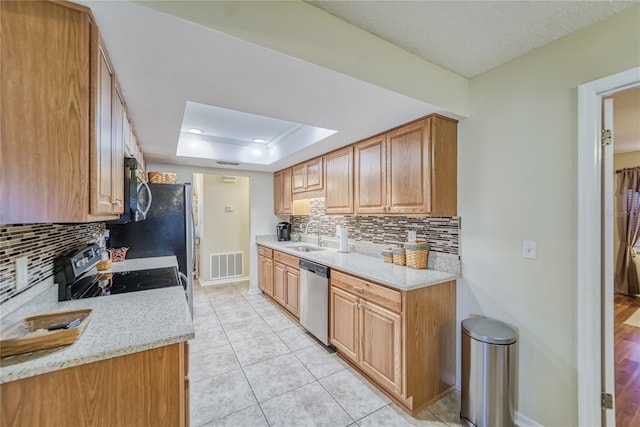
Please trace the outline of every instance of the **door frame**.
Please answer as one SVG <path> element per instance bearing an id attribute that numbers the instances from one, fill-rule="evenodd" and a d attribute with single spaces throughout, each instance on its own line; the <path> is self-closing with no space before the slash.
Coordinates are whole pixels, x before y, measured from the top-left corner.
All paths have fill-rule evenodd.
<path id="1" fill-rule="evenodd" d="M 602 97 L 636 86 L 640 83 L 640 66 L 629 70 L 583 84 L 578 87 L 578 213 L 577 236 L 577 344 L 578 415 L 579 425 L 602 426 L 601 396 L 602 388 L 602 302 L 601 293 L 602 269 L 601 262 L 603 253 L 602 240 L 602 153 L 600 139 L 600 132 L 602 121 Z M 614 248 L 605 248 L 612 252 Z"/>

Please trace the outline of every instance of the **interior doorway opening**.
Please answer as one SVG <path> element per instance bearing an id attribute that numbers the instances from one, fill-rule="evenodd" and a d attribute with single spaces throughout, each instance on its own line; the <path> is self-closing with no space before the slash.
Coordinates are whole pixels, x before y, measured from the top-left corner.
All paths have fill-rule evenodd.
<path id="1" fill-rule="evenodd" d="M 194 184 L 194 213 L 197 243 L 196 254 L 200 285 L 205 286 L 245 281 L 249 279 L 250 263 L 250 177 L 239 176 L 206 174 L 195 173 L 193 178 Z"/>
<path id="2" fill-rule="evenodd" d="M 612 272 L 605 267 L 605 273 L 614 276 L 603 279 L 603 286 L 613 286 L 613 298 L 605 298 L 605 304 L 611 304 L 610 310 L 613 315 L 612 329 L 613 337 L 603 343 L 613 342 L 613 359 L 614 373 L 613 377 L 615 422 L 617 426 L 640 425 L 640 294 L 637 274 L 632 271 L 640 271 L 640 256 L 634 256 L 640 244 L 633 239 L 639 203 L 638 182 L 640 167 L 640 86 L 616 92 L 603 100 L 606 128 L 607 103 L 612 102 L 613 130 L 613 140 L 612 159 L 605 159 L 605 162 L 612 162 L 612 170 L 603 169 L 612 176 L 604 178 L 605 187 L 602 195 L 610 198 L 609 202 L 612 207 L 611 214 L 604 214 L 604 220 L 611 222 L 608 226 L 612 231 L 612 242 L 604 241 L 605 258 L 612 252 Z M 607 186 L 608 179 L 612 179 L 611 185 Z M 605 247 L 612 243 L 612 248 Z M 631 274 L 626 271 L 632 268 Z"/>
<path id="3" fill-rule="evenodd" d="M 604 247 L 603 242 L 603 201 L 607 199 L 603 194 L 603 160 L 601 144 L 602 114 L 602 98 L 640 85 L 640 66 L 635 68 L 578 86 L 578 212 L 577 235 L 577 325 L 578 411 L 579 425 L 606 426 L 615 425 L 614 410 L 603 409 L 603 393 L 615 393 L 612 386 L 614 374 L 613 357 L 613 310 L 607 308 L 613 306 L 613 292 L 603 293 L 603 261 L 606 255 L 613 259 L 613 245 Z"/>

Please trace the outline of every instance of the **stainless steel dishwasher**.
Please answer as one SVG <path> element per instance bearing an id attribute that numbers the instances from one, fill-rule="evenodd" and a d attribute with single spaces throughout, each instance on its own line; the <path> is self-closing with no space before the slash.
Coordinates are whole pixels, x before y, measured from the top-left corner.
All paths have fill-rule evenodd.
<path id="1" fill-rule="evenodd" d="M 299 262 L 300 272 L 300 324 L 305 328 L 324 344 L 329 346 L 328 331 L 328 297 L 329 275 L 330 271 L 329 267 L 310 261 L 301 258 Z"/>

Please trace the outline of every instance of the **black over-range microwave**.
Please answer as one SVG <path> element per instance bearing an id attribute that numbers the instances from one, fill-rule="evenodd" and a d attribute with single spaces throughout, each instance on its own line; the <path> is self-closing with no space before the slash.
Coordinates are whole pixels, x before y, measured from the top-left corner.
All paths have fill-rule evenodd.
<path id="1" fill-rule="evenodd" d="M 139 180 L 137 176 L 137 161 L 135 158 L 125 157 L 124 166 L 124 198 L 125 202 L 124 211 L 119 220 L 114 222 L 122 222 L 139 221 L 144 220 L 151 206 L 152 198 L 150 187 L 146 181 Z"/>

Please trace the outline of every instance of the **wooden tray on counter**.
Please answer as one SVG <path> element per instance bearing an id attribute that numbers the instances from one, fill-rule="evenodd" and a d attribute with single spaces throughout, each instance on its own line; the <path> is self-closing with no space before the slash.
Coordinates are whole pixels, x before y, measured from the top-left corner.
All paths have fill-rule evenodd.
<path id="1" fill-rule="evenodd" d="M 21 320 L 0 333 L 0 357 L 3 357 L 73 344 L 84 331 L 90 319 L 92 309 L 77 310 L 58 312 L 29 317 Z M 66 325 L 78 319 L 79 323 L 76 327 L 48 330 L 50 327 Z"/>

